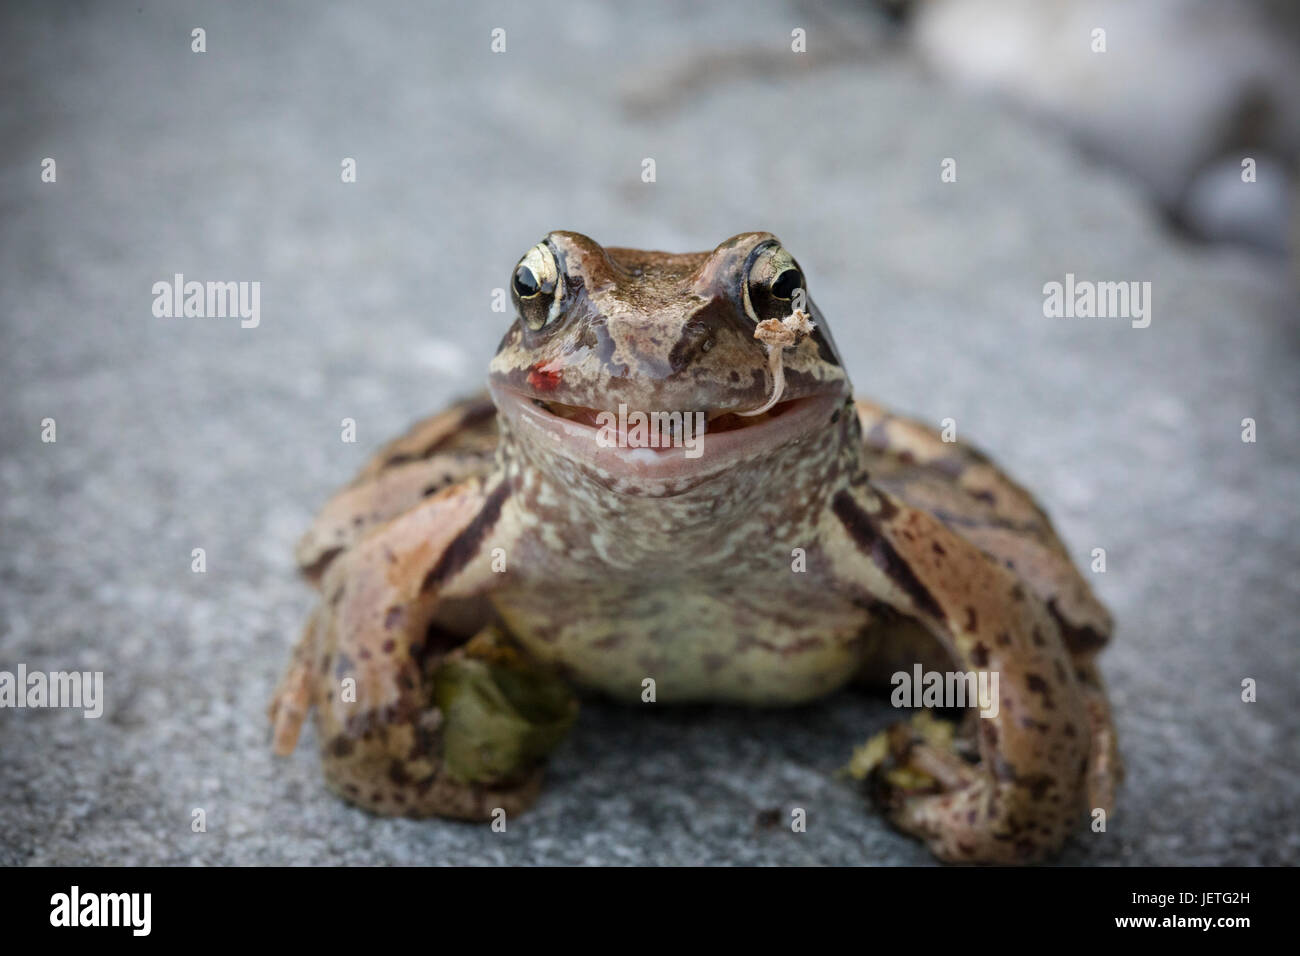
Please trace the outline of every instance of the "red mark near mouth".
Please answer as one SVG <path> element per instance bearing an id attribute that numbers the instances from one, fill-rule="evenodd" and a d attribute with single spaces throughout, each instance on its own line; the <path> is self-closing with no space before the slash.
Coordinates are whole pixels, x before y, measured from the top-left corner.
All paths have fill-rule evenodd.
<path id="1" fill-rule="evenodd" d="M 538 364 L 532 368 L 527 377 L 527 382 L 530 387 L 538 391 L 551 391 L 558 387 L 561 381 L 561 373 L 559 369 L 554 369 L 545 364 Z"/>

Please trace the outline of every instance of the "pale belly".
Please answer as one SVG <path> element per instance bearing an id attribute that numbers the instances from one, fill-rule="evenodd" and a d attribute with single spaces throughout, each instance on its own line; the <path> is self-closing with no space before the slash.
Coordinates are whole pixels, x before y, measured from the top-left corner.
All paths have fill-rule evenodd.
<path id="1" fill-rule="evenodd" d="M 597 598 L 577 593 L 502 593 L 492 600 L 516 640 L 533 656 L 554 665 L 576 683 L 627 701 L 643 702 L 651 688 L 655 702 L 721 701 L 761 705 L 795 704 L 827 695 L 851 679 L 862 663 L 865 646 L 862 636 L 867 615 L 849 602 L 830 598 L 818 602 L 766 598 L 759 592 L 739 601 L 736 594 L 672 589 L 661 591 L 634 591 Z"/>

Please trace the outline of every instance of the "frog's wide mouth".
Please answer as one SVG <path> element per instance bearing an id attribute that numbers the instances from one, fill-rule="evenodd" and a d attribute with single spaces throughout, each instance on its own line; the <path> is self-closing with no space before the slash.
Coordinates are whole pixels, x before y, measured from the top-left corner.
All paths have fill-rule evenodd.
<path id="1" fill-rule="evenodd" d="M 846 399 L 840 390 L 787 399 L 760 415 L 742 416 L 731 410 L 673 412 L 630 410 L 624 404 L 614 409 L 600 409 L 543 400 L 494 382 L 490 388 L 499 410 L 525 440 L 592 468 L 618 485 L 665 483 L 673 488 L 658 493 L 678 493 L 744 460 L 758 457 L 809 437 L 829 424 Z"/>

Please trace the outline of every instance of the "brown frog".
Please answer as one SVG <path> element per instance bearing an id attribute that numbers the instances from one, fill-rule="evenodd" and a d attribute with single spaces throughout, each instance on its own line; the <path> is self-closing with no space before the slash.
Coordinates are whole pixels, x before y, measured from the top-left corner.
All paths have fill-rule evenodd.
<path id="1" fill-rule="evenodd" d="M 537 795 L 543 762 L 576 718 L 575 685 L 631 702 L 724 701 L 747 705 L 792 705 L 827 695 L 856 678 L 878 681 L 915 667 L 997 678 L 997 700 L 945 734 L 914 720 L 889 729 L 861 768 L 891 820 L 946 861 L 1036 861 L 1055 851 L 1093 808 L 1110 809 L 1120 769 L 1106 695 L 1094 661 L 1112 626 L 1033 498 L 976 450 L 854 396 L 840 357 L 795 261 L 771 233 L 742 233 L 707 253 L 675 254 L 603 247 L 576 232 L 553 232 L 524 256 L 510 279 L 516 316 L 490 366 L 489 395 L 456 404 L 385 447 L 324 509 L 297 549 L 298 562 L 322 593 L 271 706 L 274 750 L 287 755 L 313 708 L 327 783 L 347 800 L 379 814 L 484 819 L 525 809 Z"/>

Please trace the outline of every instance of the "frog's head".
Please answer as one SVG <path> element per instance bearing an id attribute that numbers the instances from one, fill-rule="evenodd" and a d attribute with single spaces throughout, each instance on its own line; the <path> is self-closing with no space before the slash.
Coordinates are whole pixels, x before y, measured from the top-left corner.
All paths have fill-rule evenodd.
<path id="1" fill-rule="evenodd" d="M 711 252 L 675 254 L 603 247 L 577 232 L 553 232 L 525 254 L 511 273 L 510 288 L 517 315 L 491 365 L 490 386 L 504 421 L 506 440 L 526 445 L 532 459 L 560 457 L 614 490 L 652 495 L 679 494 L 744 461 L 772 454 L 829 429 L 851 389 L 828 329 L 807 293 L 803 272 L 788 251 L 768 232 L 745 233 L 727 240 Z M 784 348 L 754 337 L 760 322 L 788 320 L 798 310 L 813 321 L 812 331 Z M 637 412 L 647 414 L 646 432 L 637 432 Z"/>

